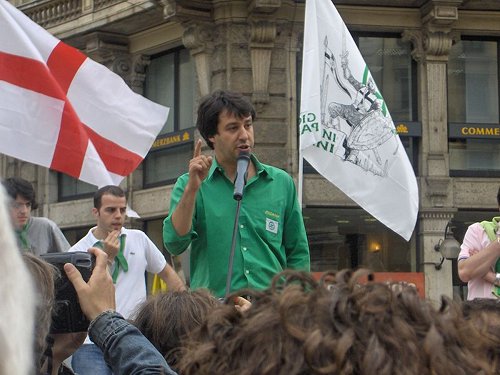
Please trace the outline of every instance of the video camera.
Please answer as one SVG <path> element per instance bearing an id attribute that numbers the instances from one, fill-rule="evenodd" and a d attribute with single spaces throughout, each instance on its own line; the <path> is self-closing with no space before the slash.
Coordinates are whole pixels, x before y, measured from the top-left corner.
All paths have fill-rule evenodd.
<path id="1" fill-rule="evenodd" d="M 60 277 L 56 278 L 55 283 L 55 294 L 54 309 L 50 331 L 52 333 L 86 332 L 90 323 L 83 313 L 80 306 L 77 293 L 72 284 L 69 280 L 63 268 L 65 263 L 71 263 L 79 270 L 85 282 L 89 280 L 95 264 L 95 257 L 89 253 L 85 252 L 66 252 L 62 253 L 49 253 L 41 255 L 42 259 L 56 267 L 60 272 Z"/>

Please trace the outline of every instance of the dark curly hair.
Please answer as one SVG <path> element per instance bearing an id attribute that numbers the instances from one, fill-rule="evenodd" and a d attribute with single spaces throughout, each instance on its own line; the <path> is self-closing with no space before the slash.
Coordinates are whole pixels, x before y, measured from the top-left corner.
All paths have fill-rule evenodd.
<path id="1" fill-rule="evenodd" d="M 22 178 L 18 177 L 13 177 L 3 180 L 2 182 L 9 196 L 14 200 L 16 199 L 18 195 L 25 199 L 31 203 L 31 209 L 33 210 L 38 208 L 38 203 L 36 199 L 36 194 L 32 184 L 28 181 Z"/>
<path id="2" fill-rule="evenodd" d="M 197 122 L 196 124 L 197 128 L 209 147 L 213 149 L 213 143 L 208 139 L 216 134 L 220 114 L 225 111 L 240 118 L 251 116 L 254 121 L 256 113 L 252 103 L 240 93 L 224 90 L 217 90 L 212 93 L 202 98 L 198 108 Z"/>

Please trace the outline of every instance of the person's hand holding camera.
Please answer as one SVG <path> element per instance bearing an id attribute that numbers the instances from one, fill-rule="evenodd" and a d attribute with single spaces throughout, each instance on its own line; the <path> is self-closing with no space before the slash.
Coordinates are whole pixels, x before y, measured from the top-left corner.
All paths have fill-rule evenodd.
<path id="1" fill-rule="evenodd" d="M 77 293 L 82 311 L 86 315 L 88 319 L 92 321 L 101 313 L 110 310 L 115 310 L 115 288 L 111 277 L 107 270 L 107 266 L 108 258 L 105 252 L 97 248 L 90 248 L 88 251 L 96 257 L 95 266 L 88 283 L 84 281 L 80 273 L 73 264 L 67 263 L 63 266 L 68 278 L 73 285 Z"/>

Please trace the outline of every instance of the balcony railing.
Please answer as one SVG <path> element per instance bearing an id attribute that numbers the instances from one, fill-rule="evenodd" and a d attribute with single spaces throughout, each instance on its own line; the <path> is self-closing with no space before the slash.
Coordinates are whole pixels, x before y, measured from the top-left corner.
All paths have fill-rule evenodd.
<path id="1" fill-rule="evenodd" d="M 42 27 L 49 27 L 74 20 L 83 14 L 82 7 L 82 0 L 50 0 L 52 1 L 39 2 L 26 4 L 19 7 L 25 14 Z"/>
<path id="2" fill-rule="evenodd" d="M 23 4 L 18 7 L 35 22 L 45 28 L 56 26 L 77 19 L 83 15 L 104 9 L 115 4 L 125 2 L 124 0 L 51 0 L 45 1 L 36 1 Z"/>

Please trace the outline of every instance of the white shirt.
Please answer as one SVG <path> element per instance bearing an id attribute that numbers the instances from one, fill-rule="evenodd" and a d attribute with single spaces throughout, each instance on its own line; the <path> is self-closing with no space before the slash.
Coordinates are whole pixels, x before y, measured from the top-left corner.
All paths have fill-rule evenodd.
<path id="1" fill-rule="evenodd" d="M 115 285 L 116 311 L 126 318 L 130 317 L 137 307 L 140 304 L 146 299 L 147 295 L 145 279 L 145 271 L 155 274 L 160 272 L 166 267 L 166 261 L 164 256 L 154 243 L 149 239 L 145 233 L 139 230 L 122 228 L 120 233 L 126 235 L 125 246 L 123 253 L 128 263 L 128 272 L 120 271 Z M 91 229 L 86 236 L 69 249 L 70 252 L 81 251 L 87 252 L 89 248 L 99 241 L 92 232 L 96 227 Z"/>

